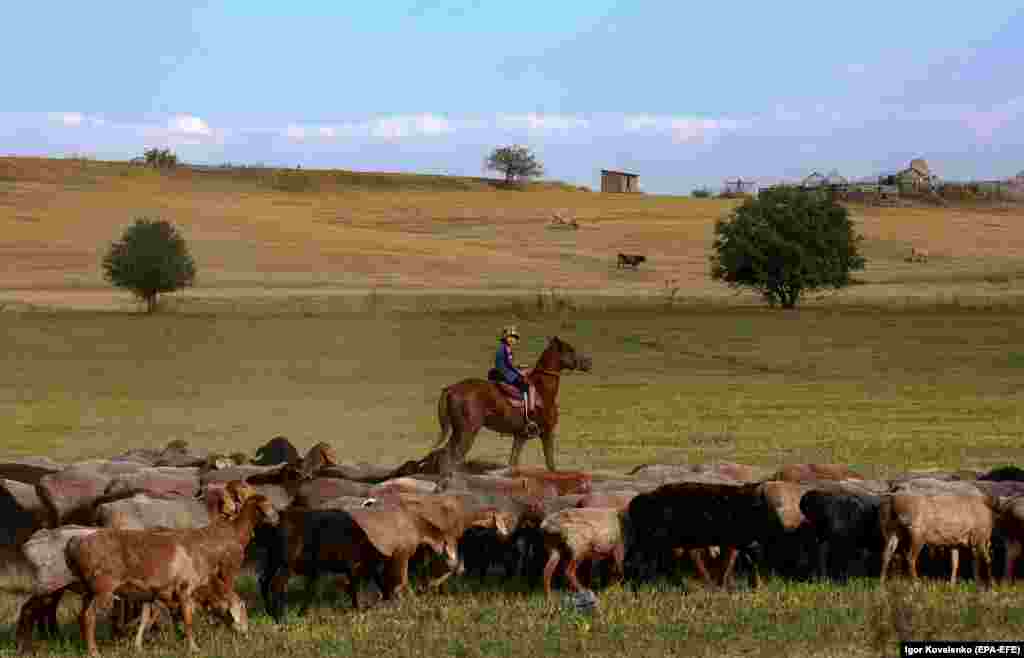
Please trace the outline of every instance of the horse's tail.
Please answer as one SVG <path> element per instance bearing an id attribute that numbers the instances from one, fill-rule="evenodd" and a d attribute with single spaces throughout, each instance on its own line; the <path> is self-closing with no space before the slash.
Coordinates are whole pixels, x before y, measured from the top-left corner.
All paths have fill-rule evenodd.
<path id="1" fill-rule="evenodd" d="M 451 428 L 449 406 L 449 388 L 444 388 L 439 397 L 437 407 L 438 420 L 440 428 L 438 439 L 432 447 L 431 451 L 438 449 L 446 442 Z"/>

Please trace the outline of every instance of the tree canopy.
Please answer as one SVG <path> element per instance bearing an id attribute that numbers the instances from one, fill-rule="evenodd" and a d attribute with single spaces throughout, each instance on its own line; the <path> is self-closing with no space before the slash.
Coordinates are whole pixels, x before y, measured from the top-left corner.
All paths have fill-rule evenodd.
<path id="1" fill-rule="evenodd" d="M 783 308 L 794 308 L 804 293 L 827 288 L 841 289 L 851 283 L 850 272 L 864 269 L 866 261 L 859 253 L 858 246 L 863 238 L 856 234 L 847 209 L 825 193 L 789 188 L 763 190 L 758 197 L 747 199 L 730 213 L 729 217 L 716 221 L 710 277 L 736 288 L 746 287 L 759 291 L 772 307 L 779 303 Z"/>
<path id="2" fill-rule="evenodd" d="M 499 172 L 504 175 L 506 183 L 510 184 L 525 179 L 542 176 L 544 172 L 542 165 L 528 147 L 516 145 L 495 148 L 486 160 L 486 169 Z"/>
<path id="3" fill-rule="evenodd" d="M 195 264 L 184 239 L 173 225 L 165 221 L 141 218 L 125 230 L 120 240 L 112 243 L 102 263 L 105 278 L 116 286 L 130 290 L 147 304 L 147 313 L 156 310 L 157 294 L 172 291 L 193 285 L 196 273 Z"/>

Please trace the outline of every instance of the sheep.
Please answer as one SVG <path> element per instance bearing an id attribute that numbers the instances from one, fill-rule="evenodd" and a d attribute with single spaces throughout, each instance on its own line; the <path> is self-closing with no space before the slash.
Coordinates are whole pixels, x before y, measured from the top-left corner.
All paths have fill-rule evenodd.
<path id="1" fill-rule="evenodd" d="M 257 495 L 248 499 L 234 520 L 221 520 L 200 529 L 171 530 L 165 529 L 130 530 L 104 529 L 88 535 L 71 537 L 64 552 L 69 569 L 81 581 L 84 598 L 78 624 L 90 655 L 98 655 L 95 633 L 97 611 L 110 608 L 115 596 L 149 602 L 158 599 L 170 607 L 180 606 L 185 629 L 186 642 L 192 651 L 198 651 L 192 632 L 193 593 L 202 586 L 209 586 L 212 595 L 225 599 L 240 630 L 247 632 L 244 604 L 234 592 L 234 581 L 255 527 L 262 523 L 273 525 L 278 522 L 278 513 L 266 497 Z M 135 648 L 141 648 L 143 636 L 152 618 L 151 606 L 147 605 L 135 639 Z"/>
<path id="2" fill-rule="evenodd" d="M 931 494 L 927 495 L 901 492 L 883 496 L 879 512 L 881 533 L 885 541 L 881 567 L 880 582 L 885 583 L 890 561 L 901 542 L 906 545 L 907 563 L 911 578 L 918 579 L 917 560 L 923 545 L 951 547 L 952 583 L 956 582 L 959 563 L 959 546 L 968 545 L 973 553 L 975 580 L 979 577 L 979 560 L 984 563 L 988 585 L 992 584 L 990 544 L 995 520 L 995 500 L 986 495 Z"/>
<path id="3" fill-rule="evenodd" d="M 552 594 L 552 580 L 558 565 L 565 561 L 565 575 L 573 592 L 579 592 L 583 590 L 576 572 L 582 562 L 603 560 L 609 558 L 613 559 L 613 577 L 617 580 L 624 579 L 624 559 L 630 543 L 630 531 L 627 512 L 623 509 L 611 508 L 570 508 L 546 517 L 540 528 L 544 538 L 544 544 L 548 558 L 544 570 L 544 586 L 546 595 L 550 598 Z"/>

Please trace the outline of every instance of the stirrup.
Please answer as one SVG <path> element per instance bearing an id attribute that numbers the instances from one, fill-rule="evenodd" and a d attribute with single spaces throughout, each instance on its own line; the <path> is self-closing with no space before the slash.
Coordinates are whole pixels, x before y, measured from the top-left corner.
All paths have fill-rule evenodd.
<path id="1" fill-rule="evenodd" d="M 531 438 L 539 436 L 540 432 L 539 425 L 535 421 L 531 419 L 527 419 L 525 425 L 525 433 L 527 437 Z"/>

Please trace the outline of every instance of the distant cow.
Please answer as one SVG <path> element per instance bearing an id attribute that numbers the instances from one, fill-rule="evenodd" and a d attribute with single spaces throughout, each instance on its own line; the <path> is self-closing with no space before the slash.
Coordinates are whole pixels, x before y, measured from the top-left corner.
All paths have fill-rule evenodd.
<path id="1" fill-rule="evenodd" d="M 927 263 L 929 258 L 929 254 L 928 250 L 918 247 L 911 247 L 910 253 L 906 260 L 910 262 Z"/>
<path id="2" fill-rule="evenodd" d="M 643 255 L 627 254 L 619 253 L 618 255 L 617 268 L 621 269 L 628 266 L 634 269 L 638 269 L 639 264 L 646 261 L 646 257 Z"/>

